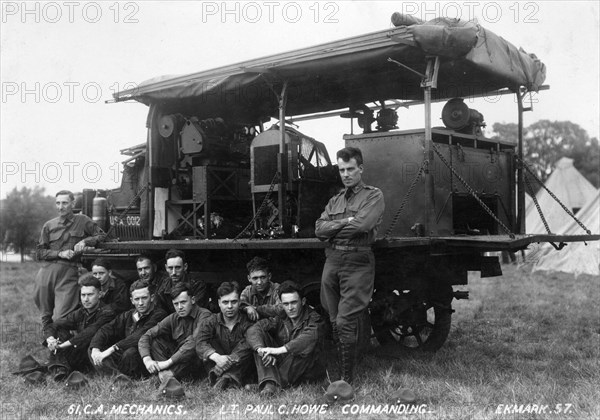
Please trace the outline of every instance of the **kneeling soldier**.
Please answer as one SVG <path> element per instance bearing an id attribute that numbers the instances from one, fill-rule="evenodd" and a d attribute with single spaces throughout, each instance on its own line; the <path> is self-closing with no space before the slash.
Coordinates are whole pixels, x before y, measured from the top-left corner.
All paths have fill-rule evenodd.
<path id="1" fill-rule="evenodd" d="M 323 338 L 323 324 L 320 315 L 307 305 L 301 289 L 296 283 L 289 281 L 282 283 L 279 292 L 282 304 L 286 315 L 282 317 L 273 317 L 261 320 L 248 329 L 246 336 L 248 343 L 255 352 L 254 356 L 258 374 L 259 387 L 262 395 L 271 395 L 277 393 L 280 388 L 294 385 L 303 381 L 317 380 L 323 378 L 325 371 L 320 360 Z"/>
<path id="2" fill-rule="evenodd" d="M 148 282 L 144 280 L 137 280 L 130 286 L 131 302 L 135 308 L 118 315 L 112 322 L 105 325 L 96 333 L 91 342 L 90 347 L 91 351 L 90 358 L 95 368 L 99 373 L 112 374 L 122 373 L 130 377 L 138 378 L 144 375 L 145 371 L 143 363 L 138 350 L 138 342 L 143 334 L 167 316 L 166 312 L 161 308 L 154 305 L 154 295 Z"/>
<path id="3" fill-rule="evenodd" d="M 115 313 L 110 307 L 103 304 L 100 300 L 101 285 L 99 280 L 95 278 L 92 273 L 86 273 L 79 279 L 81 303 L 82 306 L 64 317 L 49 324 L 44 328 L 43 333 L 46 338 L 44 343 L 52 353 L 49 359 L 49 371 L 57 381 L 65 379 L 72 370 L 78 370 L 83 371 L 88 370 L 92 367 L 88 358 L 88 347 L 95 333 L 105 324 L 109 322 L 115 317 Z"/>
<path id="4" fill-rule="evenodd" d="M 179 379 L 185 376 L 200 377 L 202 367 L 195 354 L 195 346 L 193 333 L 201 321 L 213 315 L 210 311 L 195 305 L 190 286 L 186 283 L 176 283 L 171 290 L 172 302 L 176 312 L 168 316 L 146 332 L 139 340 L 138 348 L 144 364 L 150 374 L 157 373 L 162 383 L 166 383 L 170 378 L 174 377 Z"/>
<path id="5" fill-rule="evenodd" d="M 199 358 L 203 360 L 209 371 L 209 381 L 216 389 L 223 390 L 233 386 L 238 387 L 244 384 L 254 372 L 254 363 L 252 359 L 252 351 L 246 342 L 245 333 L 252 323 L 244 312 L 240 311 L 240 296 L 238 283 L 232 282 L 223 282 L 217 290 L 218 302 L 221 312 L 216 314 L 200 323 L 194 335 L 196 340 L 196 351 Z"/>

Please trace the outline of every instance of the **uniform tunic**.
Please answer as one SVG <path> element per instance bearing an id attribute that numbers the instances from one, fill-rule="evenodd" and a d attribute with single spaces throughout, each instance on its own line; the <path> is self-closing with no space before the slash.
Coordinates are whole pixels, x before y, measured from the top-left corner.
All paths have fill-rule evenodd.
<path id="1" fill-rule="evenodd" d="M 246 336 L 248 344 L 254 351 L 254 356 L 258 374 L 259 386 L 267 381 L 273 381 L 282 387 L 294 385 L 304 380 L 318 379 L 324 375 L 324 370 L 320 358 L 324 334 L 322 320 L 319 314 L 305 304 L 295 327 L 287 315 L 260 320 L 248 329 Z M 277 362 L 275 366 L 265 366 L 260 356 L 256 352 L 257 348 L 286 346 L 288 352 L 277 356 Z"/>
<path id="2" fill-rule="evenodd" d="M 34 300 L 41 313 L 43 322 L 47 323 L 61 318 L 74 310 L 79 304 L 78 270 L 77 257 L 70 260 L 63 259 L 58 256 L 59 252 L 73 249 L 76 244 L 84 239 L 86 246 L 95 246 L 105 239 L 105 233 L 87 216 L 80 214 L 72 214 L 65 218 L 57 217 L 45 223 L 42 229 L 36 252 L 37 258 L 42 263 L 35 279 Z"/>
<path id="3" fill-rule="evenodd" d="M 365 185 L 362 181 L 351 188 L 347 188 L 331 198 L 324 211 L 316 222 L 316 236 L 330 245 L 326 250 L 326 260 L 322 274 L 321 295 L 321 303 L 328 314 L 332 323 L 338 326 L 340 340 L 349 343 L 357 343 L 358 321 L 367 307 L 373 293 L 375 270 L 374 254 L 370 248 L 377 235 L 377 229 L 381 221 L 385 206 L 382 192 L 377 188 Z M 354 217 L 352 221 L 347 223 L 341 220 Z"/>
<path id="4" fill-rule="evenodd" d="M 195 304 L 202 308 L 206 308 L 208 304 L 208 296 L 206 283 L 197 276 L 197 275 L 185 272 L 179 281 L 188 283 L 190 285 L 193 296 L 195 300 Z M 170 276 L 166 273 L 163 273 L 162 276 L 157 283 L 158 285 L 155 294 L 157 302 L 166 312 L 170 314 L 175 312 L 170 293 L 174 283 Z"/>
<path id="5" fill-rule="evenodd" d="M 43 335 L 46 339 L 52 336 L 59 339 L 62 342 L 70 341 L 71 347 L 64 349 L 58 350 L 56 354 L 51 353 L 50 360 L 50 365 L 57 364 L 67 367 L 68 369 L 83 370 L 88 370 L 91 366 L 88 357 L 88 348 L 91 341 L 98 330 L 104 325 L 114 319 L 116 315 L 112 309 L 101 302 L 95 310 L 90 312 L 86 308 L 81 307 L 62 318 L 46 326 L 43 330 Z M 70 332 L 75 330 L 75 335 Z"/>
<path id="6" fill-rule="evenodd" d="M 132 377 L 137 377 L 142 376 L 146 372 L 138 350 L 138 342 L 142 335 L 148 330 L 156 325 L 168 315 L 162 308 L 154 306 L 147 314 L 141 315 L 134 309 L 119 314 L 115 319 L 98 330 L 94 336 L 89 346 L 90 350 L 96 348 L 103 351 L 113 345 L 117 347 L 116 351 L 110 356 L 104 359 L 102 366 L 94 366 L 96 370 L 102 373 L 116 373 L 120 372 Z"/>
<path id="7" fill-rule="evenodd" d="M 171 359 L 173 364 L 169 369 L 172 371 L 175 377 L 180 378 L 189 373 L 193 375 L 198 374 L 201 367 L 195 352 L 195 344 L 193 333 L 201 321 L 212 316 L 212 313 L 208 310 L 194 305 L 189 315 L 182 318 L 176 312 L 169 315 L 141 336 L 138 345 L 139 352 L 142 359 L 147 356 L 151 356 L 153 360 L 160 361 Z"/>
<path id="8" fill-rule="evenodd" d="M 252 351 L 246 341 L 245 334 L 248 329 L 253 323 L 245 313 L 240 313 L 240 317 L 231 330 L 226 326 L 222 313 L 214 314 L 200 323 L 194 334 L 197 355 L 205 364 L 207 370 L 211 370 L 216 364 L 208 358 L 215 353 L 230 356 L 234 364 L 221 375 L 234 381 L 240 386 L 245 384 L 250 376 L 254 374 L 254 365 L 252 357 Z"/>
<path id="9" fill-rule="evenodd" d="M 260 318 L 265 318 L 280 315 L 282 315 L 284 312 L 278 292 L 280 284 L 271 282 L 270 285 L 269 290 L 264 294 L 259 293 L 255 286 L 251 285 L 247 286 L 242 292 L 240 296 L 240 308 L 244 308 L 248 306 L 253 306 L 256 310 Z"/>

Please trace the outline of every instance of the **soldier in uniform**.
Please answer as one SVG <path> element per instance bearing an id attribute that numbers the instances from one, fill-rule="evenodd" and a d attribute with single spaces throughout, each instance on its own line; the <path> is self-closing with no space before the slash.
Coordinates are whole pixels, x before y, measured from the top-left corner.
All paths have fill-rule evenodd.
<path id="1" fill-rule="evenodd" d="M 145 372 L 144 365 L 138 350 L 138 342 L 143 334 L 167 316 L 166 312 L 161 308 L 155 306 L 153 302 L 154 298 L 153 290 L 146 280 L 137 280 L 130 286 L 131 302 L 135 308 L 120 314 L 111 322 L 103 326 L 94 336 L 90 344 L 90 358 L 96 370 L 103 374 L 116 374 L 121 373 L 131 377 L 142 377 Z"/>
<path id="2" fill-rule="evenodd" d="M 43 327 L 75 310 L 79 303 L 79 290 L 77 283 L 79 275 L 78 270 L 79 257 L 86 247 L 94 247 L 105 239 L 105 233 L 86 215 L 73 213 L 74 201 L 74 195 L 71 191 L 62 190 L 57 193 L 55 202 L 59 217 L 52 219 L 43 225 L 36 253 L 38 261 L 43 262 L 35 278 L 34 301 L 41 313 Z"/>
<path id="3" fill-rule="evenodd" d="M 184 252 L 176 249 L 167 250 L 165 257 L 165 266 L 166 274 L 159 280 L 156 292 L 157 303 L 164 308 L 166 312 L 170 314 L 175 312 L 171 296 L 171 290 L 177 283 L 187 283 L 191 288 L 191 297 L 193 297 L 196 305 L 206 308 L 208 304 L 208 297 L 207 288 L 205 282 L 198 277 L 187 272 L 188 266 Z"/>
<path id="4" fill-rule="evenodd" d="M 193 334 L 202 321 L 213 315 L 209 310 L 195 305 L 190 286 L 186 283 L 177 282 L 171 290 L 172 303 L 177 311 L 169 315 L 142 335 L 138 343 L 139 353 L 146 368 L 150 374 L 158 374 L 161 383 L 165 384 L 172 378 L 179 379 L 186 376 L 200 377 L 203 371 L 201 364 L 195 353 L 195 341 Z"/>
<path id="5" fill-rule="evenodd" d="M 131 308 L 127 286 L 124 280 L 112 272 L 110 262 L 104 258 L 98 258 L 92 262 L 92 273 L 100 282 L 102 287 L 101 294 L 101 301 L 112 308 L 114 312 L 118 314 Z"/>
<path id="6" fill-rule="evenodd" d="M 278 293 L 279 284 L 271 281 L 272 274 L 267 261 L 260 257 L 255 257 L 247 263 L 248 276 L 248 280 L 251 284 L 244 289 L 241 294 L 241 310 L 245 312 L 252 321 L 284 313 Z"/>
<path id="7" fill-rule="evenodd" d="M 44 343 L 51 352 L 49 360 L 49 371 L 56 381 L 64 380 L 73 369 L 82 371 L 89 370 L 92 366 L 88 358 L 88 347 L 96 332 L 104 325 L 112 320 L 116 315 L 110 306 L 103 304 L 100 299 L 101 284 L 91 273 L 86 273 L 79 279 L 81 302 L 82 306 L 64 317 L 45 326 L 43 333 L 45 339 Z"/>
<path id="8" fill-rule="evenodd" d="M 196 342 L 196 352 L 198 356 L 204 363 L 209 373 L 209 382 L 215 389 L 222 390 L 232 387 L 239 387 L 247 383 L 249 378 L 254 375 L 254 365 L 252 357 L 252 351 L 246 342 L 245 333 L 252 323 L 246 314 L 240 311 L 240 297 L 238 284 L 234 282 L 223 282 L 217 290 L 218 302 L 221 312 L 201 322 L 194 334 Z"/>
<path id="9" fill-rule="evenodd" d="M 258 373 L 259 386 L 262 395 L 268 396 L 276 393 L 282 388 L 295 385 L 301 382 L 321 379 L 326 375 L 320 359 L 323 339 L 323 324 L 320 315 L 306 304 L 306 300 L 301 289 L 295 282 L 285 281 L 279 289 L 280 298 L 284 309 L 284 315 L 260 320 L 248 329 L 246 336 L 249 346 L 255 351 L 254 357 Z"/>
<path id="10" fill-rule="evenodd" d="M 378 188 L 366 185 L 362 182 L 363 164 L 362 152 L 353 146 L 339 150 L 336 155 L 341 178 L 345 188 L 339 193 L 331 198 L 320 217 L 316 222 L 316 236 L 323 241 L 327 241 L 326 260 L 323 270 L 321 288 L 321 302 L 324 309 L 328 314 L 333 328 L 333 337 L 336 344 L 341 379 L 352 383 L 355 361 L 358 355 L 357 344 L 364 343 L 370 331 L 368 320 L 367 306 L 372 296 L 374 286 L 375 264 L 374 257 L 371 247 L 376 237 L 378 226 L 381 222 L 384 209 L 384 201 L 383 194 Z"/>

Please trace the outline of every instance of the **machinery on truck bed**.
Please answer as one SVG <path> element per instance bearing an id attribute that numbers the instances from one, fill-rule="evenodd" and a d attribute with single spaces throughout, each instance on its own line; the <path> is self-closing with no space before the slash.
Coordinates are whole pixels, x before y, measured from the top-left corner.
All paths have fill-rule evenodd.
<path id="1" fill-rule="evenodd" d="M 467 271 L 480 271 L 482 277 L 502 275 L 498 258 L 484 255 L 488 251 L 517 251 L 539 241 L 563 242 L 598 239 L 598 235 L 562 237 L 546 234 L 525 236 L 522 131 L 525 94 L 544 89 L 545 66 L 536 58 L 472 22 L 443 19 L 423 23 L 394 14 L 395 28 L 192 74 L 153 81 L 114 95 L 115 102 L 134 100 L 149 106 L 146 143 L 122 150 L 125 159 L 121 188 L 113 190 L 83 190 L 82 208 L 109 232 L 109 241 L 102 245 L 102 254 L 112 260 L 115 269 L 133 269 L 132 257 L 144 251 L 159 260 L 170 247 L 187 251 L 191 271 L 199 272 L 208 283 L 245 279 L 244 264 L 256 254 L 271 260 L 276 280 L 292 279 L 302 284 L 316 306 L 326 244 L 315 238 L 314 225 L 329 198 L 342 187 L 336 166 L 322 142 L 305 135 L 293 125 L 307 119 L 337 116 L 349 119 L 351 134 L 344 135 L 345 145 L 360 147 L 366 159 L 365 183 L 381 188 L 387 205 L 374 248 L 376 260 L 375 292 L 370 308 L 373 326 L 379 340 L 395 340 L 406 346 L 434 351 L 444 343 L 450 329 L 453 299 L 468 298 L 468 292 L 452 288 L 467 284 Z M 483 135 L 484 116 L 465 105 L 464 98 L 506 94 L 516 96 L 520 138 L 494 140 Z M 396 109 L 411 106 L 424 106 L 424 128 L 403 131 Z M 442 116 L 443 127 L 431 127 L 431 103 L 445 100 Z M 362 131 L 355 133 L 355 119 Z"/>

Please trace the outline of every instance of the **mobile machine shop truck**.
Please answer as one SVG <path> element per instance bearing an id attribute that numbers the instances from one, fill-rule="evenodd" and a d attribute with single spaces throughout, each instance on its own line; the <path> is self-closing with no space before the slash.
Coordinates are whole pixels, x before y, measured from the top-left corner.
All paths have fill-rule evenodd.
<path id="1" fill-rule="evenodd" d="M 433 350 L 443 345 L 450 328 L 452 299 L 468 297 L 465 291 L 454 291 L 453 286 L 466 285 L 468 271 L 480 271 L 482 276 L 501 275 L 498 258 L 483 255 L 487 251 L 517 251 L 536 241 L 591 240 L 593 236 L 524 235 L 524 191 L 522 153 L 523 97 L 544 87 L 545 66 L 537 59 L 474 23 L 442 19 L 425 23 L 394 14 L 394 28 L 197 73 L 149 82 L 114 95 L 115 102 L 134 100 L 149 106 L 146 143 L 123 150 L 125 156 L 122 187 L 115 190 L 85 190 L 82 209 L 103 225 L 112 240 L 101 247 L 117 268 L 132 269 L 132 257 L 144 251 L 160 259 L 170 247 L 187 251 L 192 271 L 198 271 L 208 283 L 243 279 L 245 263 L 256 254 L 270 258 L 277 280 L 292 279 L 304 285 L 313 304 L 317 304 L 325 244 L 314 237 L 314 225 L 329 198 L 342 187 L 337 172 L 323 143 L 305 135 L 293 125 L 306 119 L 333 116 L 348 118 L 351 134 L 344 135 L 346 145 L 360 147 L 366 160 L 365 182 L 382 189 L 387 206 L 374 249 L 377 262 L 375 292 L 370 310 L 374 329 L 381 340 L 393 337 L 402 344 Z M 462 98 L 506 94 L 516 95 L 519 139 L 489 139 L 483 134 L 484 116 L 468 107 Z M 396 108 L 424 106 L 424 129 L 400 130 Z M 431 103 L 444 100 L 443 127 L 432 127 Z"/>

